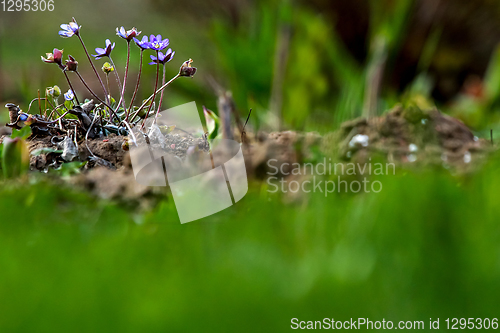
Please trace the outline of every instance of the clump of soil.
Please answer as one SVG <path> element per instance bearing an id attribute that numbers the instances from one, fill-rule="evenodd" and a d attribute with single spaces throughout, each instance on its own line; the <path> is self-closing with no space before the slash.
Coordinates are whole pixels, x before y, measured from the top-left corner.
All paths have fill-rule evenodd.
<path id="1" fill-rule="evenodd" d="M 387 161 L 402 165 L 414 164 L 418 166 L 429 165 L 441 165 L 459 172 L 466 172 L 481 164 L 493 147 L 489 141 L 475 137 L 468 127 L 458 120 L 454 118 L 443 114 L 436 109 L 425 111 L 415 108 L 404 108 L 399 105 L 385 115 L 371 119 L 361 118 L 346 122 L 342 125 L 340 130 L 324 139 L 341 142 L 338 146 L 338 156 L 345 161 L 365 161 L 371 156 L 377 155 L 387 159 Z"/>
<path id="2" fill-rule="evenodd" d="M 89 161 L 87 169 L 100 164 L 106 166 L 112 169 L 120 168 L 123 164 L 123 159 L 126 153 L 124 142 L 126 142 L 126 137 L 113 134 L 103 138 L 88 139 L 88 141 L 82 140 L 78 143 L 78 152 L 73 161 Z M 30 169 L 42 171 L 46 170 L 50 167 L 57 167 L 66 161 L 61 157 L 61 153 L 53 152 L 43 153 L 36 156 L 31 153 L 41 148 L 50 148 L 56 150 L 61 150 L 60 143 L 62 138 L 47 136 L 40 137 L 35 136 L 27 140 L 28 147 L 30 154 Z M 98 159 L 102 159 L 105 163 L 96 161 L 95 155 Z M 90 151 L 94 154 L 93 156 Z"/>
<path id="3" fill-rule="evenodd" d="M 404 167 L 419 167 L 432 165 L 446 168 L 459 173 L 472 171 L 484 162 L 488 154 L 494 147 L 490 141 L 475 137 L 469 128 L 460 121 L 442 113 L 435 109 L 423 111 L 417 108 L 405 108 L 398 106 L 385 114 L 371 119 L 359 118 L 343 123 L 340 129 L 322 137 L 315 133 L 300 133 L 289 131 L 266 134 L 249 135 L 249 144 L 244 150 L 248 174 L 263 180 L 270 172 L 280 177 L 288 176 L 294 163 L 315 162 L 322 162 L 324 158 L 332 158 L 333 162 L 342 162 L 366 163 L 373 157 Z M 272 168 L 268 163 L 272 159 Z"/>
<path id="4" fill-rule="evenodd" d="M 254 136 L 250 133 L 248 139 L 249 145 L 243 145 L 243 149 L 248 175 L 261 179 L 266 178 L 270 171 L 274 172 L 269 165 L 274 167 L 278 167 L 280 175 L 289 173 L 293 163 L 301 163 L 313 159 L 314 152 L 318 150 L 322 141 L 322 137 L 317 133 L 313 132 L 307 133 L 302 133 L 291 131 L 286 131 L 282 132 L 273 132 L 269 134 L 261 132 Z"/>

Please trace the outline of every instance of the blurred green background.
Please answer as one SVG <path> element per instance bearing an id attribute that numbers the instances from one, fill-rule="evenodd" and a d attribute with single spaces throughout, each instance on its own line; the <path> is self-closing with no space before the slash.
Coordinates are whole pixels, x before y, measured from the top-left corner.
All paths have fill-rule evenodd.
<path id="1" fill-rule="evenodd" d="M 452 175 L 446 170 L 398 171 L 396 176 L 381 177 L 384 188 L 380 194 L 311 196 L 303 203 L 285 203 L 281 195 L 268 194 L 266 184 L 252 183 L 247 196 L 232 208 L 188 225 L 180 225 L 170 196 L 149 212 L 138 213 L 133 207 L 98 199 L 77 190 L 37 178 L 30 181 L 13 180 L 0 182 L 0 329 L 7 332 L 70 331 L 274 332 L 290 330 L 290 319 L 313 320 L 367 317 L 373 320 L 427 320 L 441 317 L 441 329 L 447 317 L 490 318 L 498 316 L 500 253 L 498 153 L 480 172 L 460 176 Z M 18 13 L 0 12 L 0 102 L 20 104 L 24 110 L 38 90 L 58 83 L 65 92 L 65 81 L 55 66 L 42 63 L 39 57 L 57 47 L 78 58 L 83 76 L 93 77 L 77 40 L 58 37 L 59 25 L 76 17 L 88 48 L 102 47 L 107 37 L 118 43 L 112 54 L 119 71 L 123 73 L 127 44 L 114 35 L 116 26 L 136 27 L 146 35 L 159 34 L 169 39 L 176 56 L 167 66 L 167 76 L 174 76 L 182 62 L 192 57 L 199 73 L 192 79 L 177 80 L 166 92 L 165 108 L 194 100 L 216 110 L 216 84 L 231 91 L 242 117 L 252 107 L 251 128 L 275 130 L 277 122 L 284 128 L 325 133 L 335 130 L 343 121 L 363 115 L 380 114 L 398 103 L 426 108 L 435 106 L 463 120 L 480 138 L 500 128 L 500 2 L 492 0 L 347 1 L 182 1 L 56 1 L 54 12 Z M 144 99 L 154 86 L 154 66 L 146 66 L 140 92 Z M 134 80 L 138 69 L 132 65 L 129 79 Z M 130 63 L 138 64 L 138 53 L 134 52 Z M 7 122 L 6 110 L 1 111 L 0 121 Z"/>

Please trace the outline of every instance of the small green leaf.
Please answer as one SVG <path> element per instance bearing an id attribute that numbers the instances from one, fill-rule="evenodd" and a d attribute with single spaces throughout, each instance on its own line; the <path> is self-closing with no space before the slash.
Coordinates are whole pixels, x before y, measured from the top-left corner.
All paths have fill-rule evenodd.
<path id="1" fill-rule="evenodd" d="M 54 169 L 54 171 L 58 173 L 63 177 L 69 176 L 80 173 L 80 169 L 88 162 L 86 161 L 82 162 L 76 161 L 74 162 L 63 163 L 58 169 Z"/>
<path id="2" fill-rule="evenodd" d="M 32 151 L 31 154 L 33 156 L 38 156 L 42 154 L 57 153 L 63 153 L 63 150 L 59 150 L 55 148 L 43 147 L 41 148 L 39 148 Z"/>
<path id="3" fill-rule="evenodd" d="M 23 140 L 27 139 L 32 133 L 31 128 L 30 126 L 25 126 L 19 130 L 15 129 L 13 129 L 11 137 L 13 139 L 17 137 L 21 138 Z"/>
<path id="4" fill-rule="evenodd" d="M 73 108 L 74 104 L 72 101 L 70 101 L 66 100 L 64 103 L 64 105 L 68 110 Z"/>

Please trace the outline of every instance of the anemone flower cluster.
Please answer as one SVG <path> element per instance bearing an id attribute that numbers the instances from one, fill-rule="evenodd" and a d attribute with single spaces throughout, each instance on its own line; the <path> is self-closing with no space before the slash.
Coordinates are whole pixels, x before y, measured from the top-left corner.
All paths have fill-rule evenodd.
<path id="1" fill-rule="evenodd" d="M 142 33 L 134 27 L 128 31 L 123 27 L 116 28 L 116 35 L 127 42 L 127 58 L 123 78 L 123 85 L 111 55 L 117 44 L 109 39 L 105 40 L 104 48 L 97 47 L 91 57 L 82 38 L 82 28 L 74 18 L 67 24 L 61 24 L 59 34 L 62 38 L 70 38 L 74 36 L 78 38 L 97 79 L 101 85 L 102 93 L 95 92 L 78 71 L 78 62 L 73 56 L 69 55 L 67 60 L 63 60 L 63 50 L 54 48 L 52 52 L 41 58 L 45 63 L 55 63 L 62 71 L 70 88 L 63 94 L 66 103 L 58 106 L 53 106 L 52 114 L 66 111 L 75 114 L 70 108 L 80 106 L 79 100 L 67 72 L 73 72 L 97 103 L 93 104 L 93 109 L 87 111 L 100 119 L 94 127 L 105 127 L 104 123 L 129 129 L 140 122 L 142 117 L 142 129 L 148 116 L 155 113 L 150 112 L 157 95 L 161 90 L 161 95 L 156 113 L 160 112 L 164 89 L 178 77 L 185 76 L 193 77 L 197 69 L 191 66 L 191 59 L 183 63 L 177 75 L 165 84 L 165 65 L 172 60 L 175 53 L 169 46 L 169 40 L 159 35 L 142 36 L 141 40 L 137 39 Z M 140 85 L 143 63 L 143 53 L 148 50 L 153 51 L 149 65 L 156 65 L 156 78 L 153 91 L 149 98 L 138 107 L 133 105 Z M 132 40 L 139 49 L 140 53 L 140 59 L 138 75 L 133 94 L 128 105 L 125 102 L 126 97 L 125 93 L 131 52 L 130 45 Z M 112 97 L 108 76 L 111 72 L 115 72 L 117 92 L 120 96 L 118 101 Z M 106 80 L 106 87 L 93 62 L 107 57 L 108 61 L 102 67 Z M 163 65 L 163 77 L 161 86 L 158 90 L 160 66 Z M 106 135 L 106 131 L 101 129 L 101 134 Z M 148 112 L 143 112 L 146 107 Z"/>

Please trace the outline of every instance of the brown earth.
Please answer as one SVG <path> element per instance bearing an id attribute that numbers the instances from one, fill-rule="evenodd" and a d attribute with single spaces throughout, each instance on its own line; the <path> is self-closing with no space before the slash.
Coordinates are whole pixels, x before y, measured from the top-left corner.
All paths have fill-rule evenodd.
<path id="1" fill-rule="evenodd" d="M 339 130 L 322 136 L 316 133 L 302 133 L 291 131 L 267 133 L 247 133 L 243 148 L 248 177 L 260 180 L 265 179 L 271 170 L 267 161 L 273 159 L 273 165 L 279 167 L 284 165 L 277 177 L 284 177 L 288 174 L 293 163 L 320 162 L 325 158 L 346 163 L 363 163 L 375 156 L 404 168 L 419 168 L 432 165 L 445 168 L 457 173 L 470 172 L 478 168 L 485 160 L 494 147 L 488 140 L 478 138 L 461 122 L 436 110 L 421 111 L 415 108 L 404 109 L 399 106 L 381 116 L 370 119 L 362 118 L 352 120 L 344 123 Z M 131 166 L 126 137 L 113 134 L 105 138 L 84 140 L 78 143 L 78 161 L 89 161 L 81 174 L 72 179 L 73 183 L 105 198 L 129 201 L 136 201 L 142 197 L 154 197 L 154 193 L 165 192 L 160 190 L 140 185 L 135 181 Z M 180 158 L 184 158 L 190 146 L 196 146 L 204 153 L 208 153 L 205 139 L 176 134 L 168 134 L 165 139 L 166 149 Z M 57 152 L 30 157 L 31 170 L 44 170 L 50 165 L 64 162 Z M 29 152 L 42 147 L 57 148 L 47 137 L 28 139 Z"/>

